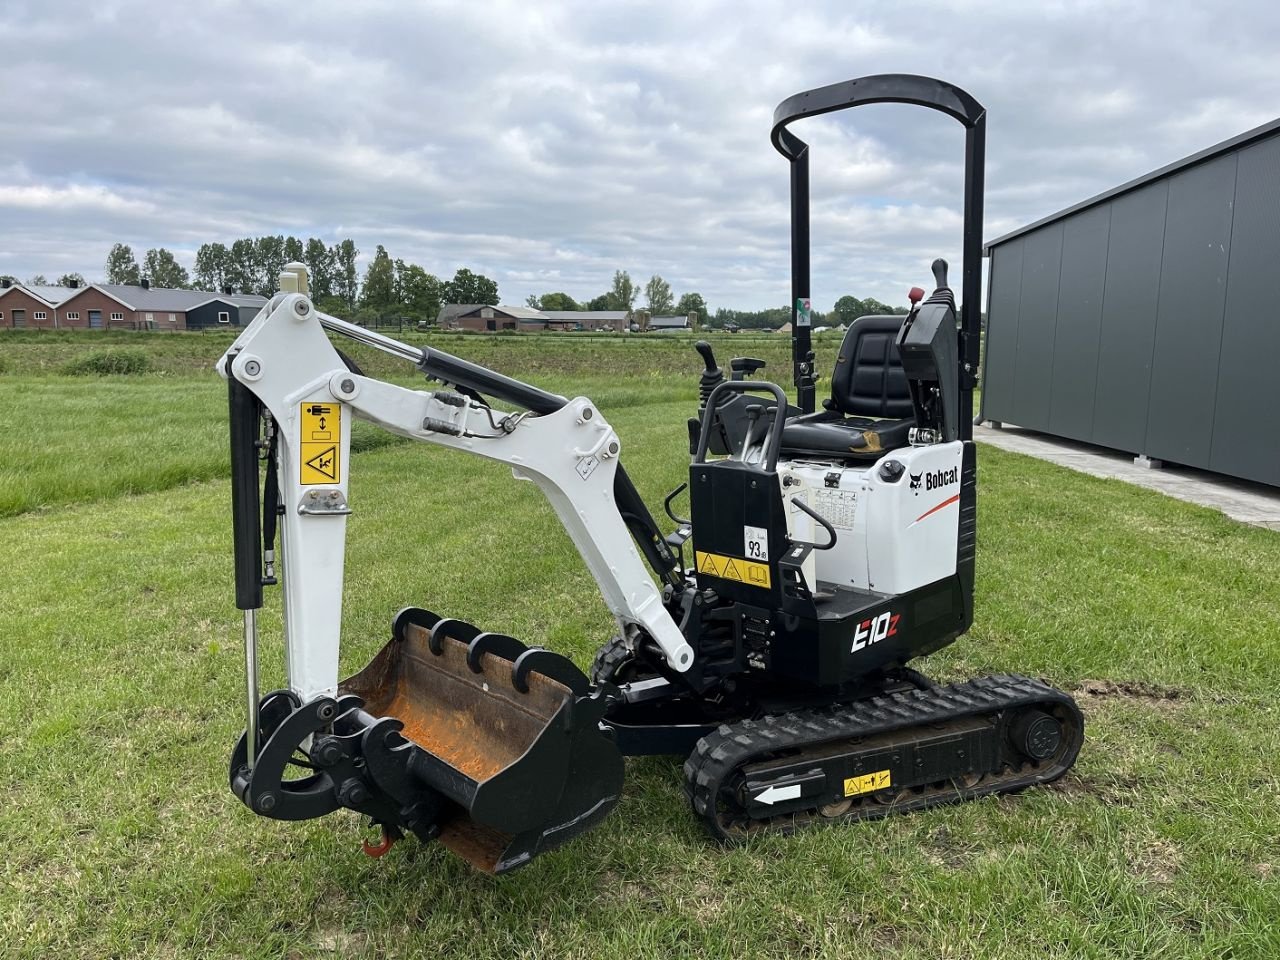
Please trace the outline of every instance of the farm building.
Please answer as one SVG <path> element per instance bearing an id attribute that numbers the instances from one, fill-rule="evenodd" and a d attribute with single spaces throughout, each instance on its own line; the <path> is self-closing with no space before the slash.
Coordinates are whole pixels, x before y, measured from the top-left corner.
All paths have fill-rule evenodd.
<path id="1" fill-rule="evenodd" d="M 213 295 L 204 292 L 205 301 L 189 308 L 186 312 L 186 329 L 201 329 L 230 326 L 244 327 L 250 323 L 267 302 L 266 298 L 254 295 L 232 294 L 225 293 Z"/>
<path id="2" fill-rule="evenodd" d="M 478 304 L 450 304 L 442 307 L 437 317 L 437 323 L 441 328 L 480 331 L 520 330 L 522 320 L 541 319 L 544 315 L 539 311 L 532 308 L 502 305 L 496 306 Z"/>
<path id="3" fill-rule="evenodd" d="M 644 329 L 655 332 L 683 331 L 692 329 L 696 322 L 697 314 L 669 316 L 650 316 Z"/>
<path id="4" fill-rule="evenodd" d="M 58 309 L 64 301 L 78 292 L 77 288 L 56 286 L 17 284 L 0 287 L 0 328 L 56 328 L 61 326 Z"/>
<path id="5" fill-rule="evenodd" d="M 77 288 L 32 286 L 21 284 L 0 290 L 0 328 L 121 329 L 196 329 L 220 324 L 245 325 L 267 301 L 259 296 L 220 294 L 203 291 L 154 288 L 145 280 L 139 285 L 93 284 Z"/>
<path id="6" fill-rule="evenodd" d="M 440 328 L 492 332 L 507 330 L 535 331 L 542 330 L 572 331 L 577 330 L 626 329 L 631 315 L 625 311 L 547 311 L 523 306 L 467 304 L 451 304 L 443 307 L 436 320 Z"/>
<path id="7" fill-rule="evenodd" d="M 1137 454 L 1142 462 L 1166 461 L 1280 486 L 1280 424 L 1268 415 L 1275 357 L 1280 354 L 1280 325 L 1274 318 L 1274 271 L 1280 244 L 1280 123 L 1278 119 L 996 239 L 986 246 L 990 262 L 982 402 L 983 418 Z"/>
<path id="8" fill-rule="evenodd" d="M 549 319 L 548 329 L 595 331 L 601 330 L 618 331 L 628 329 L 630 314 L 626 311 L 547 311 L 540 312 Z"/>
<path id="9" fill-rule="evenodd" d="M 452 329 L 495 332 L 506 330 L 535 331 L 624 331 L 628 330 L 647 331 L 689 330 L 696 324 L 698 314 L 650 317 L 647 311 L 558 311 L 503 305 L 460 304 L 443 306 L 436 322 L 443 329 Z"/>

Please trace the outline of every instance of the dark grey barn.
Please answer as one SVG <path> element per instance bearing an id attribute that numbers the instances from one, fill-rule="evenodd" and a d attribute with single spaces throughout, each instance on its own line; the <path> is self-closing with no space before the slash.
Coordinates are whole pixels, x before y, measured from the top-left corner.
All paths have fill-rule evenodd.
<path id="1" fill-rule="evenodd" d="M 1280 424 L 1273 387 L 1280 379 L 1280 120 L 1276 120 L 989 242 L 988 316 L 981 414 L 987 419 L 1269 484 L 1280 485 Z"/>
<path id="2" fill-rule="evenodd" d="M 234 294 L 221 294 L 187 310 L 186 319 L 187 329 L 200 329 L 222 327 L 240 327 L 247 326 L 267 302 L 266 298 L 254 295 Z"/>

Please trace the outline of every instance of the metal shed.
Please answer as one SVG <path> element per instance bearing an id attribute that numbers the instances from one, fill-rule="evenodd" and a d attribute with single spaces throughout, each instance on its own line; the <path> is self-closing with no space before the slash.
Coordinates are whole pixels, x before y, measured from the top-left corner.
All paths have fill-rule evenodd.
<path id="1" fill-rule="evenodd" d="M 207 300 L 187 310 L 187 329 L 215 328 L 220 326 L 247 327 L 267 302 L 266 298 L 255 295 L 233 294 L 212 295 Z"/>
<path id="2" fill-rule="evenodd" d="M 1276 309 L 1280 260 L 1280 118 L 1005 235 L 985 247 L 990 260 L 982 402 L 983 418 L 1250 480 L 1280 485 L 1280 424 L 1273 389 L 1280 373 L 1280 310 Z"/>

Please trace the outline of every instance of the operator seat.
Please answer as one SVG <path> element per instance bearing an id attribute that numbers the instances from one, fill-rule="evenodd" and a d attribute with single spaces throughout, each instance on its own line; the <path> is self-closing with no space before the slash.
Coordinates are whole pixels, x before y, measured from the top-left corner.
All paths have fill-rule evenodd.
<path id="1" fill-rule="evenodd" d="M 782 455 L 817 456 L 867 461 L 878 459 L 883 452 L 907 445 L 909 430 L 915 425 L 913 405 L 908 384 L 896 344 L 898 332 L 906 316 L 861 316 L 850 325 L 841 344 L 831 382 L 832 396 L 823 402 L 823 411 L 790 419 L 783 428 L 781 447 Z"/>

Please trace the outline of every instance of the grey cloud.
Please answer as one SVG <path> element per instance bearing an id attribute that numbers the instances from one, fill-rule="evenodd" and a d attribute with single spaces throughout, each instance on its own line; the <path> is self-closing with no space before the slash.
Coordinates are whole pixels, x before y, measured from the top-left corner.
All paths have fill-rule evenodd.
<path id="1" fill-rule="evenodd" d="M 585 298 L 604 290 L 615 268 L 664 275 L 678 291 L 699 289 L 714 306 L 773 306 L 788 300 L 787 170 L 767 141 L 773 105 L 800 89 L 877 71 L 939 75 L 970 90 L 989 107 L 986 237 L 997 235 L 1274 116 L 1280 88 L 1271 60 L 1280 20 L 1273 3 L 1243 3 L 1231 9 L 1185 3 L 856 5 L 834 0 L 804 6 L 781 2 L 309 4 L 293 17 L 266 3 L 178 5 L 139 0 L 128 3 L 5 4 L 0 11 L 7 56 L 0 58 L 0 273 L 100 273 L 110 242 L 167 246 L 190 260 L 198 243 L 266 232 L 354 238 L 367 255 L 377 243 L 442 275 L 465 265 L 495 277 L 509 303 L 554 287 Z M 807 122 L 800 133 L 813 143 L 814 296 L 821 308 L 846 291 L 899 303 L 936 254 L 958 258 L 961 130 L 949 120 L 906 108 L 879 107 Z"/>

